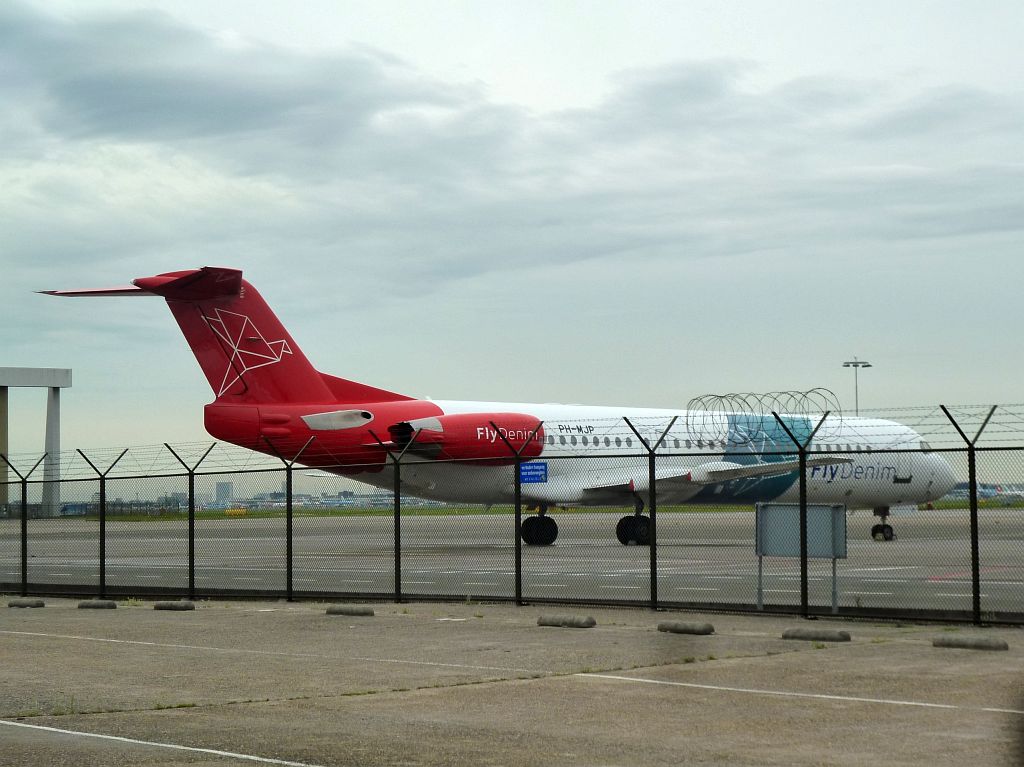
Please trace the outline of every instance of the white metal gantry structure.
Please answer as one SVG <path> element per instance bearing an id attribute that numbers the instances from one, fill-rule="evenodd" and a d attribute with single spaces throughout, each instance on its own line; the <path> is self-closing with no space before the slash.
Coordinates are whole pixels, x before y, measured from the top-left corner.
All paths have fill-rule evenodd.
<path id="1" fill-rule="evenodd" d="M 56 368 L 34 368 L 0 367 L 0 455 L 9 456 L 9 387 L 23 387 L 44 388 L 48 390 L 46 415 L 43 476 L 42 514 L 46 516 L 57 516 L 60 508 L 60 389 L 71 387 L 71 370 Z M 9 501 L 9 476 L 7 463 L 0 462 L 0 506 L 6 506 Z"/>

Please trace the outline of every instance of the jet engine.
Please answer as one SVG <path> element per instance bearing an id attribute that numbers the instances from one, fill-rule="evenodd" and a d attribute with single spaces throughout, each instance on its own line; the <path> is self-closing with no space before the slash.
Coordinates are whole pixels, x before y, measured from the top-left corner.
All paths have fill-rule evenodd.
<path id="1" fill-rule="evenodd" d="M 444 415 L 400 422 L 388 428 L 391 439 L 397 449 L 406 449 L 409 453 L 440 460 L 484 461 L 488 463 L 514 462 L 517 451 L 523 459 L 537 458 L 543 450 L 544 432 L 540 420 L 533 416 L 516 413 L 472 413 Z"/>

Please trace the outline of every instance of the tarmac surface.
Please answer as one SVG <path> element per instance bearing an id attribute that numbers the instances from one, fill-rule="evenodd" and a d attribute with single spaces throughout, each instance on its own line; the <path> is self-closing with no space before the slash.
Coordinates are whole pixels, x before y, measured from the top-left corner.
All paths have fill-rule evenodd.
<path id="1" fill-rule="evenodd" d="M 970 612 L 972 604 L 969 518 L 966 510 L 945 510 L 893 516 L 897 539 L 888 543 L 872 540 L 867 531 L 877 519 L 866 512 L 848 515 L 848 557 L 837 560 L 837 602 L 840 607 Z M 459 516 L 409 516 L 402 519 L 402 592 L 407 595 L 510 599 L 515 594 L 513 517 L 508 513 Z M 663 603 L 752 605 L 758 602 L 758 560 L 754 548 L 754 512 L 693 512 L 658 515 L 658 597 Z M 590 600 L 604 602 L 642 602 L 650 598 L 650 556 L 647 547 L 623 546 L 614 539 L 615 513 L 555 513 L 561 533 L 553 547 L 523 546 L 523 592 L 526 599 Z M 297 592 L 380 595 L 394 593 L 393 521 L 390 516 L 299 517 L 294 520 L 294 587 Z M 286 591 L 284 518 L 229 518 L 196 522 L 196 585 L 199 592 Z M 187 594 L 188 531 L 184 520 L 125 522 L 113 517 L 106 525 L 107 586 L 144 592 L 149 586 L 176 587 Z M 29 520 L 29 584 L 79 586 L 84 594 L 98 586 L 98 521 L 70 518 Z M 986 510 L 981 520 L 980 568 L 982 612 L 1024 612 L 1024 514 L 1015 510 Z M 762 602 L 767 605 L 794 605 L 800 602 L 799 560 L 769 556 L 762 561 Z M 13 590 L 20 582 L 19 520 L 0 520 L 0 583 Z M 831 560 L 810 560 L 809 598 L 812 605 L 827 608 L 833 604 Z"/>
<path id="2" fill-rule="evenodd" d="M 191 612 L 156 611 L 151 602 L 123 600 L 115 610 L 78 610 L 76 600 L 48 599 L 43 609 L 0 609 L 0 763 L 16 765 L 383 765 L 958 765 L 1019 765 L 1024 713 L 1024 630 L 750 616 L 486 604 L 373 604 L 374 617 L 328 616 L 322 603 L 200 601 Z M 977 636 L 1006 640 L 1008 652 L 934 648 L 933 638 Z M 782 640 L 784 629 L 845 629 L 851 642 Z M 537 626 L 538 617 L 554 613 L 592 615 L 598 625 L 588 629 Z M 665 620 L 713 623 L 716 633 L 705 637 L 656 631 Z"/>

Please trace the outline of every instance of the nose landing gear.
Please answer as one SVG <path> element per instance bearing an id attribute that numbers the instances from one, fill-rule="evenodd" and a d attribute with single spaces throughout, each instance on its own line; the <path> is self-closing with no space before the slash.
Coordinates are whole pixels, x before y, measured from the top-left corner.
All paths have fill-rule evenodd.
<path id="1" fill-rule="evenodd" d="M 877 541 L 891 541 L 896 539 L 893 527 L 887 523 L 888 516 L 890 511 L 889 507 L 878 507 L 872 510 L 875 516 L 880 518 L 881 522 L 872 526 L 871 531 L 871 537 Z"/>

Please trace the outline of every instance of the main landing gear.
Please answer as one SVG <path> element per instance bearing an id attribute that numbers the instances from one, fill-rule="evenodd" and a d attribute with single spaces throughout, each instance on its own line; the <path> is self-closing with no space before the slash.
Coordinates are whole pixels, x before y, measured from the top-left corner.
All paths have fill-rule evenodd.
<path id="1" fill-rule="evenodd" d="M 638 494 L 635 498 L 635 514 L 622 517 L 616 525 L 616 536 L 621 544 L 626 545 L 632 542 L 638 545 L 650 545 L 651 539 L 651 521 L 649 517 L 642 514 L 644 507 L 644 502 Z"/>
<path id="2" fill-rule="evenodd" d="M 881 522 L 872 526 L 871 530 L 871 535 L 874 540 L 879 541 L 891 541 L 896 538 L 893 527 L 886 522 L 890 511 L 889 507 L 878 507 L 873 509 L 873 514 L 880 518 Z"/>
<path id="3" fill-rule="evenodd" d="M 538 515 L 524 518 L 521 525 L 521 540 L 528 545 L 537 545 L 546 546 L 550 545 L 556 540 L 558 533 L 557 522 L 546 515 L 548 507 L 545 503 L 538 507 Z"/>

